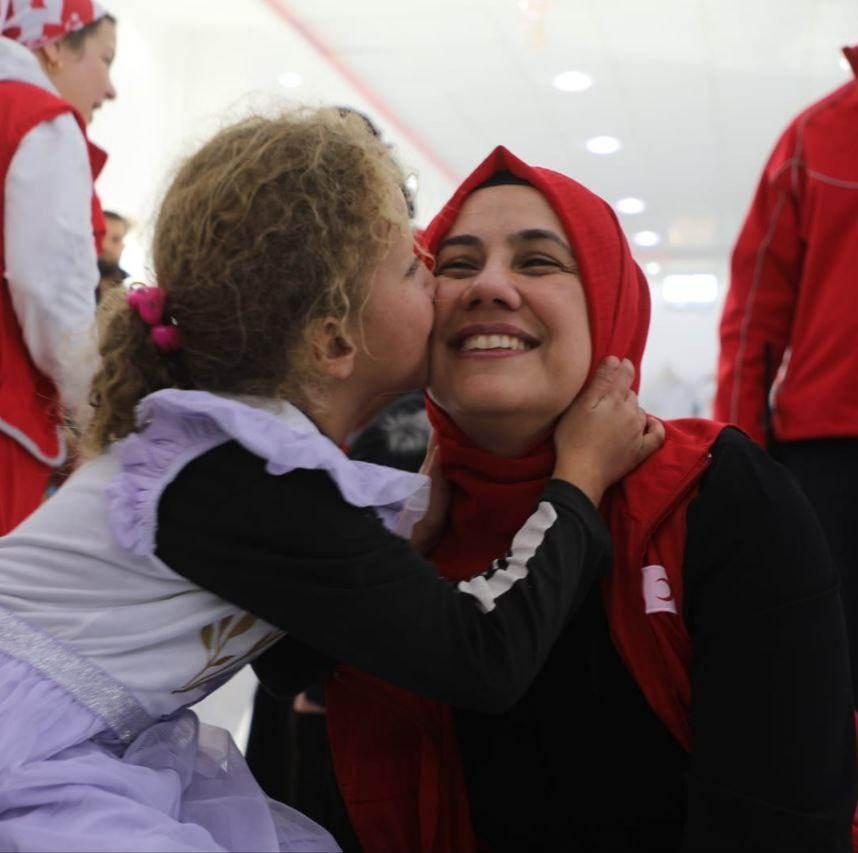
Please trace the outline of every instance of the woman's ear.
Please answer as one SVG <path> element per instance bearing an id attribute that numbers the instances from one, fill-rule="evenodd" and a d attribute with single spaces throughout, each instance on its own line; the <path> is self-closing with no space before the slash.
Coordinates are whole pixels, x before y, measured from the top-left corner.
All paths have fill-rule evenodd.
<path id="1" fill-rule="evenodd" d="M 323 374 L 332 378 L 342 380 L 348 379 L 354 373 L 357 351 L 357 347 L 352 337 L 345 328 L 342 320 L 332 317 L 326 317 L 315 321 L 311 329 L 309 341 L 311 358 L 315 367 Z"/>
<path id="2" fill-rule="evenodd" d="M 46 72 L 50 74 L 59 70 L 62 66 L 61 48 L 59 42 L 54 41 L 40 47 L 36 52 L 37 56 Z"/>

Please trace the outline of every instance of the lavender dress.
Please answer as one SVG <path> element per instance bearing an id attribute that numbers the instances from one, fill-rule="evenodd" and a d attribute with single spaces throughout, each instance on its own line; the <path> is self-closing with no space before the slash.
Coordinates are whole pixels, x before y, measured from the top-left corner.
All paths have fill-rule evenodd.
<path id="1" fill-rule="evenodd" d="M 197 392 L 162 391 L 146 399 L 138 410 L 142 430 L 83 468 L 35 514 L 0 542 L 0 851 L 336 851 L 339 847 L 326 831 L 300 813 L 265 797 L 227 731 L 201 724 L 188 706 L 204 697 L 283 633 L 178 576 L 153 555 L 158 497 L 189 460 L 232 438 L 268 461 L 268 471 L 278 475 L 298 467 L 327 469 L 347 501 L 374 508 L 388 522 L 407 503 L 416 517 L 425 501 L 425 478 L 349 460 L 293 407 L 278 415 L 237 401 Z"/>

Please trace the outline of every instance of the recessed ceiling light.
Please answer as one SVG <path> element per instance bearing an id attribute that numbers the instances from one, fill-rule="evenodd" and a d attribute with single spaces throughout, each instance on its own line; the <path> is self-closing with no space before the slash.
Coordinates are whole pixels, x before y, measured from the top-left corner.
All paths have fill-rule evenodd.
<path id="1" fill-rule="evenodd" d="M 662 296 L 666 303 L 685 305 L 710 305 L 716 302 L 718 297 L 718 281 L 716 276 L 712 274 L 672 274 L 665 276 L 662 282 Z"/>
<path id="2" fill-rule="evenodd" d="M 634 197 L 626 197 L 617 201 L 615 206 L 618 211 L 624 214 L 633 215 L 642 213 L 646 208 L 645 202 L 641 199 Z"/>
<path id="3" fill-rule="evenodd" d="M 643 247 L 652 247 L 657 245 L 661 242 L 661 238 L 659 234 L 650 230 L 642 230 L 634 234 L 632 239 L 636 245 Z"/>
<path id="4" fill-rule="evenodd" d="M 597 136 L 587 140 L 586 145 L 587 150 L 595 154 L 602 155 L 606 155 L 614 153 L 620 150 L 622 146 L 620 141 L 616 137 L 610 136 Z"/>
<path id="5" fill-rule="evenodd" d="M 851 71 L 851 66 L 849 62 L 845 56 L 840 56 L 839 61 L 840 68 L 846 71 Z"/>
<path id="6" fill-rule="evenodd" d="M 593 79 L 587 74 L 583 72 L 575 70 L 569 70 L 556 75 L 553 80 L 553 86 L 559 90 L 570 92 L 582 92 L 590 88 L 593 84 Z"/>
<path id="7" fill-rule="evenodd" d="M 527 18 L 534 19 L 539 19 L 544 17 L 548 10 L 549 0 L 519 0 L 518 6 L 521 11 Z"/>
<path id="8" fill-rule="evenodd" d="M 655 276 L 659 274 L 661 270 L 661 263 L 654 261 L 650 261 L 645 264 L 645 269 L 647 274 Z"/>
<path id="9" fill-rule="evenodd" d="M 301 74 L 289 71 L 281 74 L 278 78 L 279 84 L 285 88 L 297 88 L 301 86 L 303 82 L 303 78 Z"/>

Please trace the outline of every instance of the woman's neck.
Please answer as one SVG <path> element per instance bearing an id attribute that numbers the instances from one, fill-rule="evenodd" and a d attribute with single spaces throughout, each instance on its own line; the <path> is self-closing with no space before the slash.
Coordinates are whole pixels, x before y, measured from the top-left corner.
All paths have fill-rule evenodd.
<path id="1" fill-rule="evenodd" d="M 520 457 L 548 436 L 551 432 L 553 425 L 540 418 L 529 419 L 520 413 L 511 413 L 507 416 L 494 413 L 485 415 L 457 415 L 453 418 L 457 426 L 480 448 L 503 457 Z"/>

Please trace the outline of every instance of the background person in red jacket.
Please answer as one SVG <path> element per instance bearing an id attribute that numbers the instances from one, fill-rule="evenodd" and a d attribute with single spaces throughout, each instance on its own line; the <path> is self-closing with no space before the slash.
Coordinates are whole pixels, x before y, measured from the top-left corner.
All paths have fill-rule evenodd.
<path id="1" fill-rule="evenodd" d="M 0 303 L 0 535 L 7 533 L 40 504 L 53 468 L 61 466 L 67 455 L 62 433 L 62 410 L 73 411 L 85 400 L 93 364 L 85 358 L 87 334 L 93 322 L 98 272 L 95 247 L 105 227 L 93 184 L 107 157 L 87 140 L 86 126 L 101 103 L 116 96 L 109 75 L 116 48 L 115 20 L 96 3 L 85 0 L 0 0 L 0 178 L 3 183 Z"/>
<path id="2" fill-rule="evenodd" d="M 732 257 L 731 280 L 720 328 L 721 347 L 714 417 L 738 425 L 793 470 L 816 510 L 841 574 L 850 641 L 854 688 L 858 688 L 858 487 L 858 249 L 858 81 L 853 79 L 798 115 L 782 134 L 765 168 Z M 843 49 L 854 71 L 858 72 L 858 46 Z"/>

